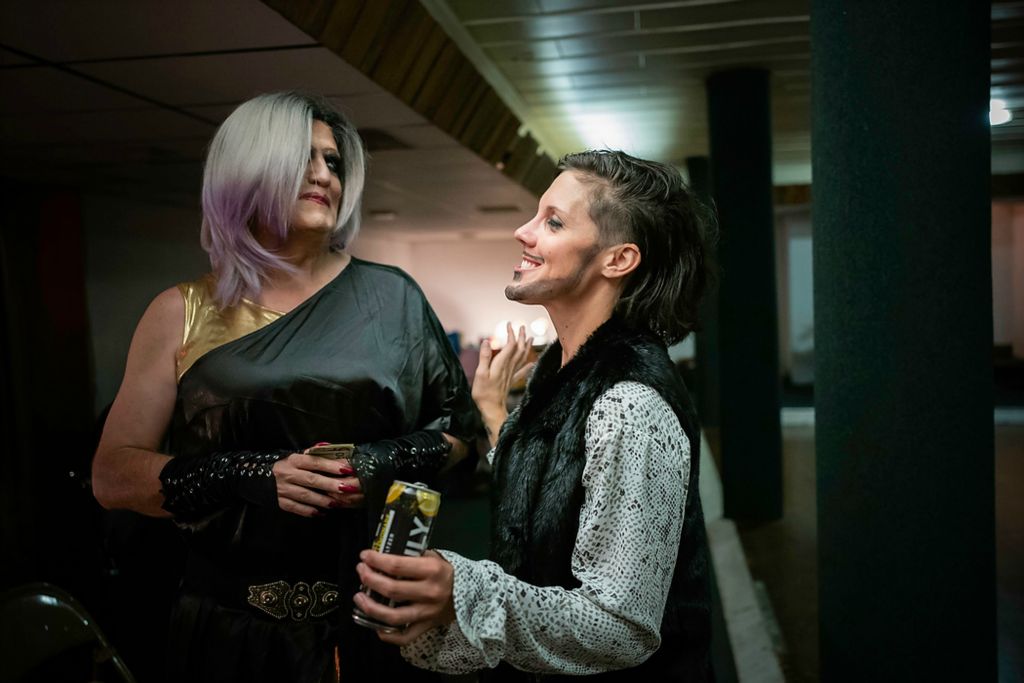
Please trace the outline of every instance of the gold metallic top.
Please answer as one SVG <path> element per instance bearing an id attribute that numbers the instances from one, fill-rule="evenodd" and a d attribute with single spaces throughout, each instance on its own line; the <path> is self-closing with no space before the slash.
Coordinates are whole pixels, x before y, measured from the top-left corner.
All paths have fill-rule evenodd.
<path id="1" fill-rule="evenodd" d="M 244 297 L 237 305 L 222 310 L 218 308 L 214 298 L 215 281 L 211 273 L 198 280 L 176 285 L 183 295 L 185 306 L 185 322 L 182 344 L 176 355 L 176 369 L 178 381 L 199 358 L 211 350 L 240 338 L 265 326 L 281 317 L 283 313 L 264 307 Z"/>

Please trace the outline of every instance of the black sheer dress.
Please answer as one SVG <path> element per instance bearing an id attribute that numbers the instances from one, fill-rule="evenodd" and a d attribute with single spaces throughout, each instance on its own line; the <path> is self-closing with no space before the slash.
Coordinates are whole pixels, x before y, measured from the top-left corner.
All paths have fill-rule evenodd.
<path id="1" fill-rule="evenodd" d="M 290 449 L 298 452 L 319 441 L 359 443 L 400 436 L 421 429 L 437 429 L 472 442 L 479 424 L 464 374 L 439 323 L 418 287 L 400 270 L 353 259 L 341 274 L 303 304 L 245 335 L 206 351 L 182 374 L 169 437 L 170 452 L 177 457 L 202 458 L 219 451 Z M 418 680 L 431 675 L 403 663 L 396 647 L 380 643 L 375 633 L 351 623 L 352 595 L 358 590 L 357 553 L 369 545 L 368 528 L 380 510 L 332 510 L 320 518 L 309 519 L 275 509 L 239 503 L 189 535 L 186 568 L 179 599 L 172 615 L 168 667 L 170 681 L 333 681 L 338 668 L 343 681 L 369 680 L 371 676 L 401 675 L 403 680 Z"/>

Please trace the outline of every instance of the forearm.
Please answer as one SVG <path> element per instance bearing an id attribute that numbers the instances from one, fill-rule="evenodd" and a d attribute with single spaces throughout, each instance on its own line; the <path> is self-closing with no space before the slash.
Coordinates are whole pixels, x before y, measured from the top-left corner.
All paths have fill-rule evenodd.
<path id="1" fill-rule="evenodd" d="M 458 438 L 443 432 L 442 436 L 450 444 L 450 450 L 447 458 L 440 470 L 446 470 L 464 459 L 469 453 L 469 445 L 465 442 Z"/>
<path id="2" fill-rule="evenodd" d="M 403 655 L 417 666 L 449 673 L 460 673 L 495 666 L 501 659 L 528 672 L 585 675 L 629 667 L 640 663 L 656 649 L 660 641 L 657 620 L 631 619 L 613 604 L 604 604 L 601 596 L 579 589 L 533 586 L 506 574 L 493 562 L 475 562 L 444 550 L 443 555 L 455 568 L 454 602 L 457 621 L 449 626 L 430 633 L 403 649 Z"/>
<path id="3" fill-rule="evenodd" d="M 491 406 L 481 405 L 480 410 L 490 447 L 495 448 L 502 427 L 508 416 L 507 409 L 502 405 L 497 405 Z"/>
<path id="4" fill-rule="evenodd" d="M 161 507 L 164 500 L 158 475 L 170 459 L 167 455 L 136 447 L 123 446 L 116 448 L 102 448 L 96 452 L 92 468 L 92 489 L 97 501 L 106 509 L 125 509 L 155 517 L 169 517 L 169 513 Z"/>
<path id="5" fill-rule="evenodd" d="M 460 454 L 453 454 L 458 445 L 465 447 L 460 441 L 435 429 L 428 429 L 414 432 L 392 439 L 388 439 L 356 445 L 351 460 L 352 465 L 365 491 L 373 498 L 373 490 L 380 487 L 386 488 L 396 479 L 412 482 L 428 481 L 457 458 L 465 455 L 465 450 Z"/>
<path id="6" fill-rule="evenodd" d="M 201 457 L 168 459 L 158 475 L 164 500 L 161 507 L 170 513 L 177 523 L 189 526 L 202 524 L 237 502 L 253 503 L 265 507 L 278 507 L 277 485 L 273 468 L 277 461 L 289 455 L 289 449 L 262 451 L 227 451 L 214 453 Z"/>

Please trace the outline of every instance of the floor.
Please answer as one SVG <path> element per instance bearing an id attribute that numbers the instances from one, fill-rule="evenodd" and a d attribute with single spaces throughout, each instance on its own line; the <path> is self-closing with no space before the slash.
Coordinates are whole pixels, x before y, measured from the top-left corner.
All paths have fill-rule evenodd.
<path id="1" fill-rule="evenodd" d="M 1024 680 L 1024 424 L 996 428 L 996 510 L 997 578 L 999 640 L 999 683 L 1010 683 Z"/>
<path id="2" fill-rule="evenodd" d="M 812 426 L 786 426 L 783 433 L 784 447 L 783 477 L 786 515 L 783 520 L 767 524 L 740 526 L 740 534 L 753 577 L 764 584 L 765 607 L 773 612 L 779 627 L 778 647 L 786 678 L 792 683 L 805 683 L 818 680 L 816 503 L 814 431 Z M 1006 683 L 1024 680 L 1024 425 L 1006 424 L 996 426 L 996 518 L 999 657 L 999 682 Z"/>

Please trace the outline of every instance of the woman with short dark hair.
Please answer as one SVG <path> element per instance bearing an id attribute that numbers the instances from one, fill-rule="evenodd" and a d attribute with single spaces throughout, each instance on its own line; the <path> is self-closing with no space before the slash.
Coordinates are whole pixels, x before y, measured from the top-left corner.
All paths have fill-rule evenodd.
<path id="1" fill-rule="evenodd" d="M 352 565 L 368 541 L 366 499 L 377 516 L 381 492 L 395 477 L 426 481 L 463 452 L 478 423 L 465 377 L 440 324 L 416 284 L 399 270 L 354 259 L 345 251 L 357 231 L 365 171 L 363 146 L 354 127 L 322 100 L 290 92 L 258 96 L 239 106 L 218 129 L 207 155 L 202 190 L 202 245 L 210 255 L 212 274 L 161 292 L 143 315 L 131 344 L 124 379 L 112 407 L 93 464 L 95 497 L 105 506 L 172 518 L 189 535 L 186 568 L 170 625 L 168 679 L 176 681 L 337 681 L 339 666 L 351 681 L 375 675 L 415 676 L 415 671 L 352 623 L 343 604 L 358 584 Z M 304 452 L 319 442 L 357 443 L 351 456 L 331 460 Z"/>
<path id="2" fill-rule="evenodd" d="M 385 597 L 408 603 L 392 609 L 359 594 L 355 605 L 381 622 L 408 626 L 401 634 L 381 634 L 383 640 L 405 646 L 402 655 L 420 667 L 454 673 L 497 667 L 494 680 L 530 680 L 526 672 L 547 675 L 604 675 L 604 679 L 704 681 L 710 679 L 708 550 L 698 489 L 699 429 L 689 396 L 667 353 L 666 344 L 680 340 L 696 327 L 698 303 L 708 281 L 706 248 L 712 226 L 675 169 L 618 152 L 592 151 L 563 157 L 555 180 L 540 200 L 536 216 L 514 232 L 524 251 L 505 294 L 509 299 L 546 307 L 559 338 L 540 358 L 520 404 L 510 416 L 504 408 L 509 386 L 520 375 L 530 342 L 522 330 L 496 355 L 484 346 L 472 390 L 494 447 L 489 456 L 494 467 L 491 561 L 472 561 L 449 551 L 432 551 L 422 558 L 404 558 L 364 550 L 358 570 L 364 584 Z"/>

